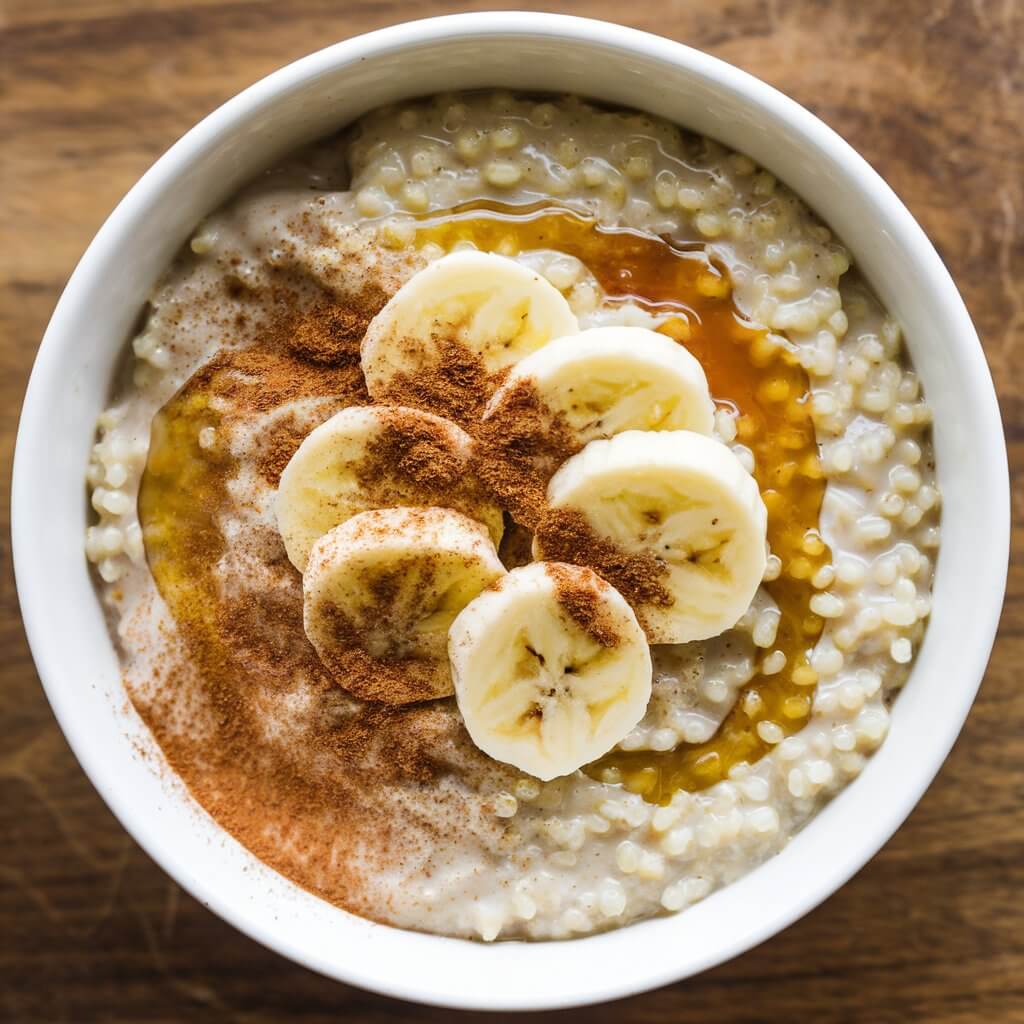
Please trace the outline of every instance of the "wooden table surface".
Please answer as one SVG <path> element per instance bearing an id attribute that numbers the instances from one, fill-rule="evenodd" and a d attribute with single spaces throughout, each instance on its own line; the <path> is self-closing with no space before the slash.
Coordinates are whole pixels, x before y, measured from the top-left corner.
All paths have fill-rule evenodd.
<path id="1" fill-rule="evenodd" d="M 560 5 L 563 11 L 630 23 L 699 46 L 758 75 L 811 108 L 847 138 L 886 177 L 928 231 L 956 278 L 979 329 L 1000 392 L 1014 478 L 1015 552 L 1024 546 L 1024 145 L 1024 8 L 1013 0 L 723 0 L 653 0 L 645 5 L 592 0 Z M 81 252 L 115 203 L 154 159 L 203 114 L 270 70 L 327 43 L 408 18 L 492 6 L 425 0 L 2 0 L 0 20 L 0 443 L 8 461 L 27 375 L 51 309 Z M 857 877 L 807 918 L 746 956 L 691 981 L 600 1008 L 551 1015 L 564 1021 L 786 1021 L 957 1024 L 1024 1021 L 1024 574 L 1013 566 L 1001 631 L 978 702 L 949 761 L 905 827 Z M 0 1018 L 18 1022 L 325 1022 L 479 1018 L 411 1006 L 346 988 L 294 966 L 232 930 L 172 883 L 124 833 L 81 773 L 48 709 L 23 638 L 9 560 L 9 470 L 0 479 L 3 525 L 0 615 Z"/>

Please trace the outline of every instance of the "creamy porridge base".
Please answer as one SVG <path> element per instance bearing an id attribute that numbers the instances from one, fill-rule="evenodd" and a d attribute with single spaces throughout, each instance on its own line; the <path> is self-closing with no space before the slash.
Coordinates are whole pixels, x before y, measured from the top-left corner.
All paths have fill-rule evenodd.
<path id="1" fill-rule="evenodd" d="M 122 647 L 127 690 L 179 774 L 209 813 L 269 865 L 340 906 L 400 926 L 468 937 L 559 938 L 606 928 L 692 904 L 775 853 L 836 791 L 856 776 L 887 732 L 888 710 L 923 634 L 939 532 L 928 414 L 896 326 L 850 269 L 847 253 L 798 200 L 750 161 L 644 115 L 599 110 L 571 98 L 540 102 L 497 93 L 436 99 L 370 114 L 351 135 L 315 145 L 255 183 L 204 223 L 154 291 L 144 328 L 135 340 L 132 376 L 103 417 L 88 476 L 99 521 L 86 537 Z M 618 225 L 701 245 L 730 272 L 736 306 L 776 344 L 792 346 L 811 381 L 811 410 L 827 482 L 819 526 L 833 559 L 814 573 L 811 609 L 826 622 L 810 662 L 817 677 L 810 720 L 793 735 L 766 721 L 757 730 L 772 752 L 701 792 L 678 791 L 664 806 L 582 773 L 544 784 L 488 759 L 469 743 L 453 700 L 385 713 L 357 703 L 325 678 L 301 631 L 301 581 L 284 557 L 270 505 L 276 482 L 262 470 L 270 437 L 304 432 L 360 396 L 357 371 L 338 370 L 331 395 L 286 385 L 257 410 L 224 387 L 216 400 L 217 424 L 196 427 L 194 456 L 227 457 L 236 468 L 215 517 L 224 548 L 203 574 L 214 600 L 234 610 L 233 653 L 248 675 L 244 694 L 211 688 L 149 571 L 136 504 L 154 417 L 205 361 L 222 351 L 224 378 L 246 382 L 245 352 L 275 329 L 281 288 L 312 310 L 326 295 L 351 304 L 389 295 L 441 249 L 415 246 L 417 218 L 481 200 L 505 204 L 556 203 Z M 646 717 L 621 748 L 659 751 L 709 738 L 755 672 L 783 671 L 775 646 L 778 612 L 764 589 L 728 638 L 655 651 L 655 691 Z M 588 268 L 564 252 L 538 250 L 518 255 L 563 291 L 583 325 L 660 322 L 657 311 L 609 300 Z M 720 409 L 717 433 L 750 464 L 754 454 L 738 441 L 736 419 Z M 276 367 L 280 381 L 301 374 L 286 354 Z M 773 557 L 768 576 L 789 570 Z"/>

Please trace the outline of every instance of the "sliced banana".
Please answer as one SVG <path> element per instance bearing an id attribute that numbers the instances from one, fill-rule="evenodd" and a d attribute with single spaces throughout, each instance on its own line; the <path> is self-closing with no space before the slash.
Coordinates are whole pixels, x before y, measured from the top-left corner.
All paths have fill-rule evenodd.
<path id="1" fill-rule="evenodd" d="M 453 619 L 472 599 L 506 572 L 484 527 L 460 513 L 442 508 L 388 508 L 361 512 L 319 538 L 313 546 L 303 580 L 305 632 L 325 666 L 341 686 L 362 699 L 399 704 L 444 697 L 454 692 L 447 654 L 447 635 Z"/>
<path id="2" fill-rule="evenodd" d="M 448 644 L 457 701 L 471 739 L 486 754 L 543 780 L 566 775 L 606 753 L 640 722 L 650 698 L 652 674 L 650 651 L 637 619 L 624 598 L 590 569 L 557 563 L 535 563 L 514 569 L 468 604 L 451 625 Z"/>
<path id="3" fill-rule="evenodd" d="M 437 368 L 446 356 L 446 347 L 456 346 L 466 357 L 479 362 L 482 372 L 489 375 L 508 367 L 556 337 L 578 332 L 578 321 L 561 293 L 537 273 L 509 258 L 476 251 L 460 251 L 444 256 L 414 275 L 391 299 L 369 325 L 361 346 L 361 365 L 370 395 L 377 401 L 400 401 L 411 405 L 424 376 Z"/>
<path id="4" fill-rule="evenodd" d="M 643 327 L 611 326 L 591 329 L 552 341 L 517 363 L 485 409 L 485 418 L 501 418 L 504 409 L 514 412 L 517 401 L 516 392 L 526 382 L 536 393 L 550 417 L 568 430 L 577 448 L 595 439 L 606 438 L 628 430 L 689 430 L 711 435 L 714 424 L 714 409 L 704 371 L 698 360 L 678 342 Z"/>
<path id="5" fill-rule="evenodd" d="M 489 500 L 470 470 L 471 441 L 457 425 L 426 412 L 398 407 L 368 406 L 346 408 L 317 427 L 306 437 L 282 473 L 275 501 L 276 520 L 290 561 L 303 572 L 311 549 L 316 539 L 355 514 L 369 509 L 403 506 L 437 506 L 455 509 L 486 524 L 496 545 L 504 531 L 501 511 Z"/>
<path id="6" fill-rule="evenodd" d="M 549 482 L 547 494 L 550 507 L 578 511 L 594 534 L 626 555 L 650 556 L 661 578 L 667 601 L 638 603 L 634 610 L 651 643 L 681 643 L 713 637 L 734 625 L 747 610 L 765 571 L 767 514 L 756 483 L 729 448 L 714 439 L 689 431 L 655 432 L 627 431 L 607 440 L 594 441 L 562 465 Z M 535 558 L 566 557 L 542 527 L 533 541 Z M 616 582 L 614 573 L 605 572 L 612 584 Z"/>

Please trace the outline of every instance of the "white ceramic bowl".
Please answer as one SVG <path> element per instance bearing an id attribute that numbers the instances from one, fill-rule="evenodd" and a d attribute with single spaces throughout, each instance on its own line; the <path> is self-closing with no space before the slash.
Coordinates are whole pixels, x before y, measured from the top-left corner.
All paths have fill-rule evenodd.
<path id="1" fill-rule="evenodd" d="M 482 13 L 406 24 L 341 43 L 286 67 L 237 96 L 189 132 L 134 187 L 96 236 L 66 288 L 40 348 L 22 414 L 13 476 L 13 545 L 23 617 L 39 673 L 60 724 L 85 771 L 125 827 L 160 865 L 201 901 L 254 939 L 324 974 L 383 993 L 440 1005 L 492 1009 L 559 1007 L 620 997 L 692 975 L 766 940 L 831 894 L 868 860 L 902 823 L 942 764 L 966 716 L 987 661 L 1002 602 L 1008 553 L 1009 499 L 1006 454 L 994 391 L 977 336 L 951 279 L 922 231 L 889 188 L 853 150 L 806 110 L 750 76 L 693 49 L 618 26 L 552 15 Z M 571 92 L 644 109 L 719 139 L 748 154 L 784 180 L 827 220 L 903 327 L 935 416 L 935 442 L 944 506 L 932 620 L 906 690 L 896 702 L 889 736 L 863 773 L 773 860 L 684 913 L 573 942 L 485 945 L 396 930 L 355 918 L 305 893 L 264 867 L 225 834 L 137 749 L 153 742 L 124 699 L 115 654 L 82 550 L 87 511 L 83 476 L 96 422 L 139 309 L 155 279 L 198 221 L 255 172 L 297 145 L 327 133 L 380 103 L 449 89 L 488 86 Z"/>

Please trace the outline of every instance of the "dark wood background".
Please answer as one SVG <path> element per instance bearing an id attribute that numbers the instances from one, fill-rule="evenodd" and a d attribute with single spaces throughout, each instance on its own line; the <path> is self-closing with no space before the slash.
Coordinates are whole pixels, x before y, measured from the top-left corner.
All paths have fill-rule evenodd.
<path id="1" fill-rule="evenodd" d="M 18 1022 L 372 1022 L 484 1017 L 428 1010 L 352 990 L 298 968 L 242 937 L 191 899 L 150 862 L 115 822 L 75 763 L 48 709 L 25 645 L 10 568 L 8 467 L 25 381 L 51 309 L 84 247 L 116 202 L 153 160 L 201 116 L 272 69 L 335 40 L 413 17 L 493 6 L 399 0 L 4 0 L 0 4 L 0 384 L 2 571 L 0 575 L 0 1018 Z M 921 221 L 953 271 L 979 328 L 1000 393 L 1014 478 L 1015 552 L 1024 544 L 1024 142 L 1024 8 L 1014 0 L 659 0 L 629 5 L 616 0 L 562 3 L 561 11 L 630 23 L 701 47 L 768 80 L 818 113 L 878 167 Z M 982 691 L 961 739 L 933 787 L 898 835 L 852 882 L 800 923 L 742 958 L 688 982 L 601 1008 L 550 1015 L 561 1021 L 785 1021 L 958 1024 L 1024 1021 L 1024 574 L 1012 566 L 1002 629 Z"/>

